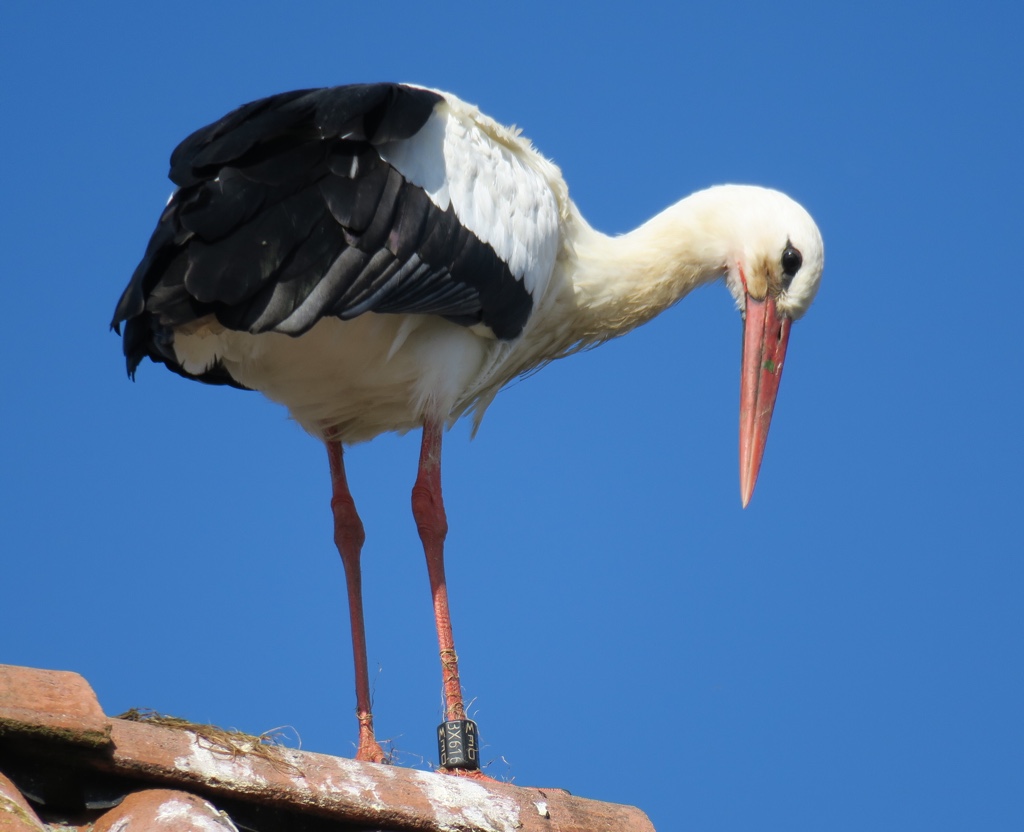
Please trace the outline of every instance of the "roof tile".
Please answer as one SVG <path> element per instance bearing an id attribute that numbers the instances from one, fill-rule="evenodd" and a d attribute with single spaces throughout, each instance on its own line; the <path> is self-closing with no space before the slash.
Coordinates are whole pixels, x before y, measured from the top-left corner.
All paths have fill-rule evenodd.
<path id="1" fill-rule="evenodd" d="M 116 808 L 105 813 L 95 824 L 92 832 L 239 832 L 231 820 L 206 800 L 184 791 L 164 789 L 146 789 L 129 794 Z"/>
<path id="2" fill-rule="evenodd" d="M 0 832 L 42 832 L 44 827 L 25 799 L 11 780 L 0 772 Z"/>
<path id="3" fill-rule="evenodd" d="M 93 747 L 104 747 L 110 744 L 110 723 L 104 714 L 90 686 L 80 675 L 71 672 L 46 670 L 0 665 L 0 738 L 6 734 L 34 734 L 42 739 Z"/>

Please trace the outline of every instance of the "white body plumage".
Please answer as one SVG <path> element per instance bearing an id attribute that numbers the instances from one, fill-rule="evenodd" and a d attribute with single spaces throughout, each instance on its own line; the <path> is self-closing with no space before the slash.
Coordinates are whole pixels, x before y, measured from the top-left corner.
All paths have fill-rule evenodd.
<path id="1" fill-rule="evenodd" d="M 776 191 L 744 186 L 716 187 L 682 201 L 629 235 L 612 239 L 590 229 L 570 200 L 558 168 L 538 153 L 518 132 L 505 128 L 453 96 L 447 94 L 415 136 L 380 145 L 378 154 L 442 209 L 452 206 L 460 222 L 495 251 L 531 295 L 534 309 L 518 338 L 498 340 L 486 325 L 463 326 L 431 314 L 363 314 L 350 320 L 323 318 L 299 338 L 271 331 L 257 334 L 226 329 L 211 316 L 175 329 L 174 352 L 186 371 L 198 374 L 218 362 L 239 382 L 283 404 L 307 431 L 322 437 L 327 429 L 346 442 L 360 442 L 386 431 L 404 431 L 422 425 L 427 416 L 447 421 L 475 405 L 477 421 L 500 387 L 549 360 L 622 333 L 651 318 L 701 283 L 724 276 L 739 304 L 742 293 L 736 266 L 782 249 L 787 240 L 802 240 L 805 278 L 789 285 L 787 313 L 798 318 L 813 299 L 822 263 L 820 236 L 809 216 L 798 205 Z"/>

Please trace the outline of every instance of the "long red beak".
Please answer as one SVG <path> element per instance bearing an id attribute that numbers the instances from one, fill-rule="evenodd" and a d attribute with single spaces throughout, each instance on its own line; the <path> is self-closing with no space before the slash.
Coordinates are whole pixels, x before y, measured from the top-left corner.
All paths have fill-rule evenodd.
<path id="1" fill-rule="evenodd" d="M 791 318 L 778 313 L 774 299 L 757 300 L 747 295 L 741 381 L 740 422 L 740 483 L 743 508 L 747 506 L 751 498 L 760 468 L 783 368 L 789 337 Z"/>

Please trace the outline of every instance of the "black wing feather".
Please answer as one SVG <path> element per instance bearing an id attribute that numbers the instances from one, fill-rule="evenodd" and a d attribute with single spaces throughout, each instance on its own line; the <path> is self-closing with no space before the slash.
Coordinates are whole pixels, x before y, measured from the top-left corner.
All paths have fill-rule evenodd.
<path id="1" fill-rule="evenodd" d="M 484 322 L 502 339 L 518 336 L 532 308 L 531 296 L 490 247 L 462 226 L 451 207 L 444 211 L 380 157 L 374 145 L 410 138 L 421 129 L 442 97 L 430 91 L 393 84 L 371 84 L 290 92 L 247 104 L 188 137 L 172 154 L 170 178 L 179 186 L 162 215 L 145 254 L 115 310 L 113 327 L 125 322 L 124 349 L 130 375 L 145 356 L 181 374 L 211 383 L 239 385 L 219 366 L 197 376 L 188 373 L 176 362 L 173 346 L 174 329 L 212 314 L 226 328 L 254 333 L 273 331 L 298 336 L 328 315 L 348 320 L 366 312 L 438 314 L 465 326 Z"/>

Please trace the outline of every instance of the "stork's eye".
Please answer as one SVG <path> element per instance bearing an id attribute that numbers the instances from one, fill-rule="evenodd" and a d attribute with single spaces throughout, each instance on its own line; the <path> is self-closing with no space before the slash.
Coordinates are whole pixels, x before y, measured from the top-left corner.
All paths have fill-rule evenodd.
<path id="1" fill-rule="evenodd" d="M 792 245 L 787 245 L 782 255 L 781 262 L 783 274 L 791 278 L 798 272 L 802 264 L 802 256 L 799 250 L 795 249 Z"/>

